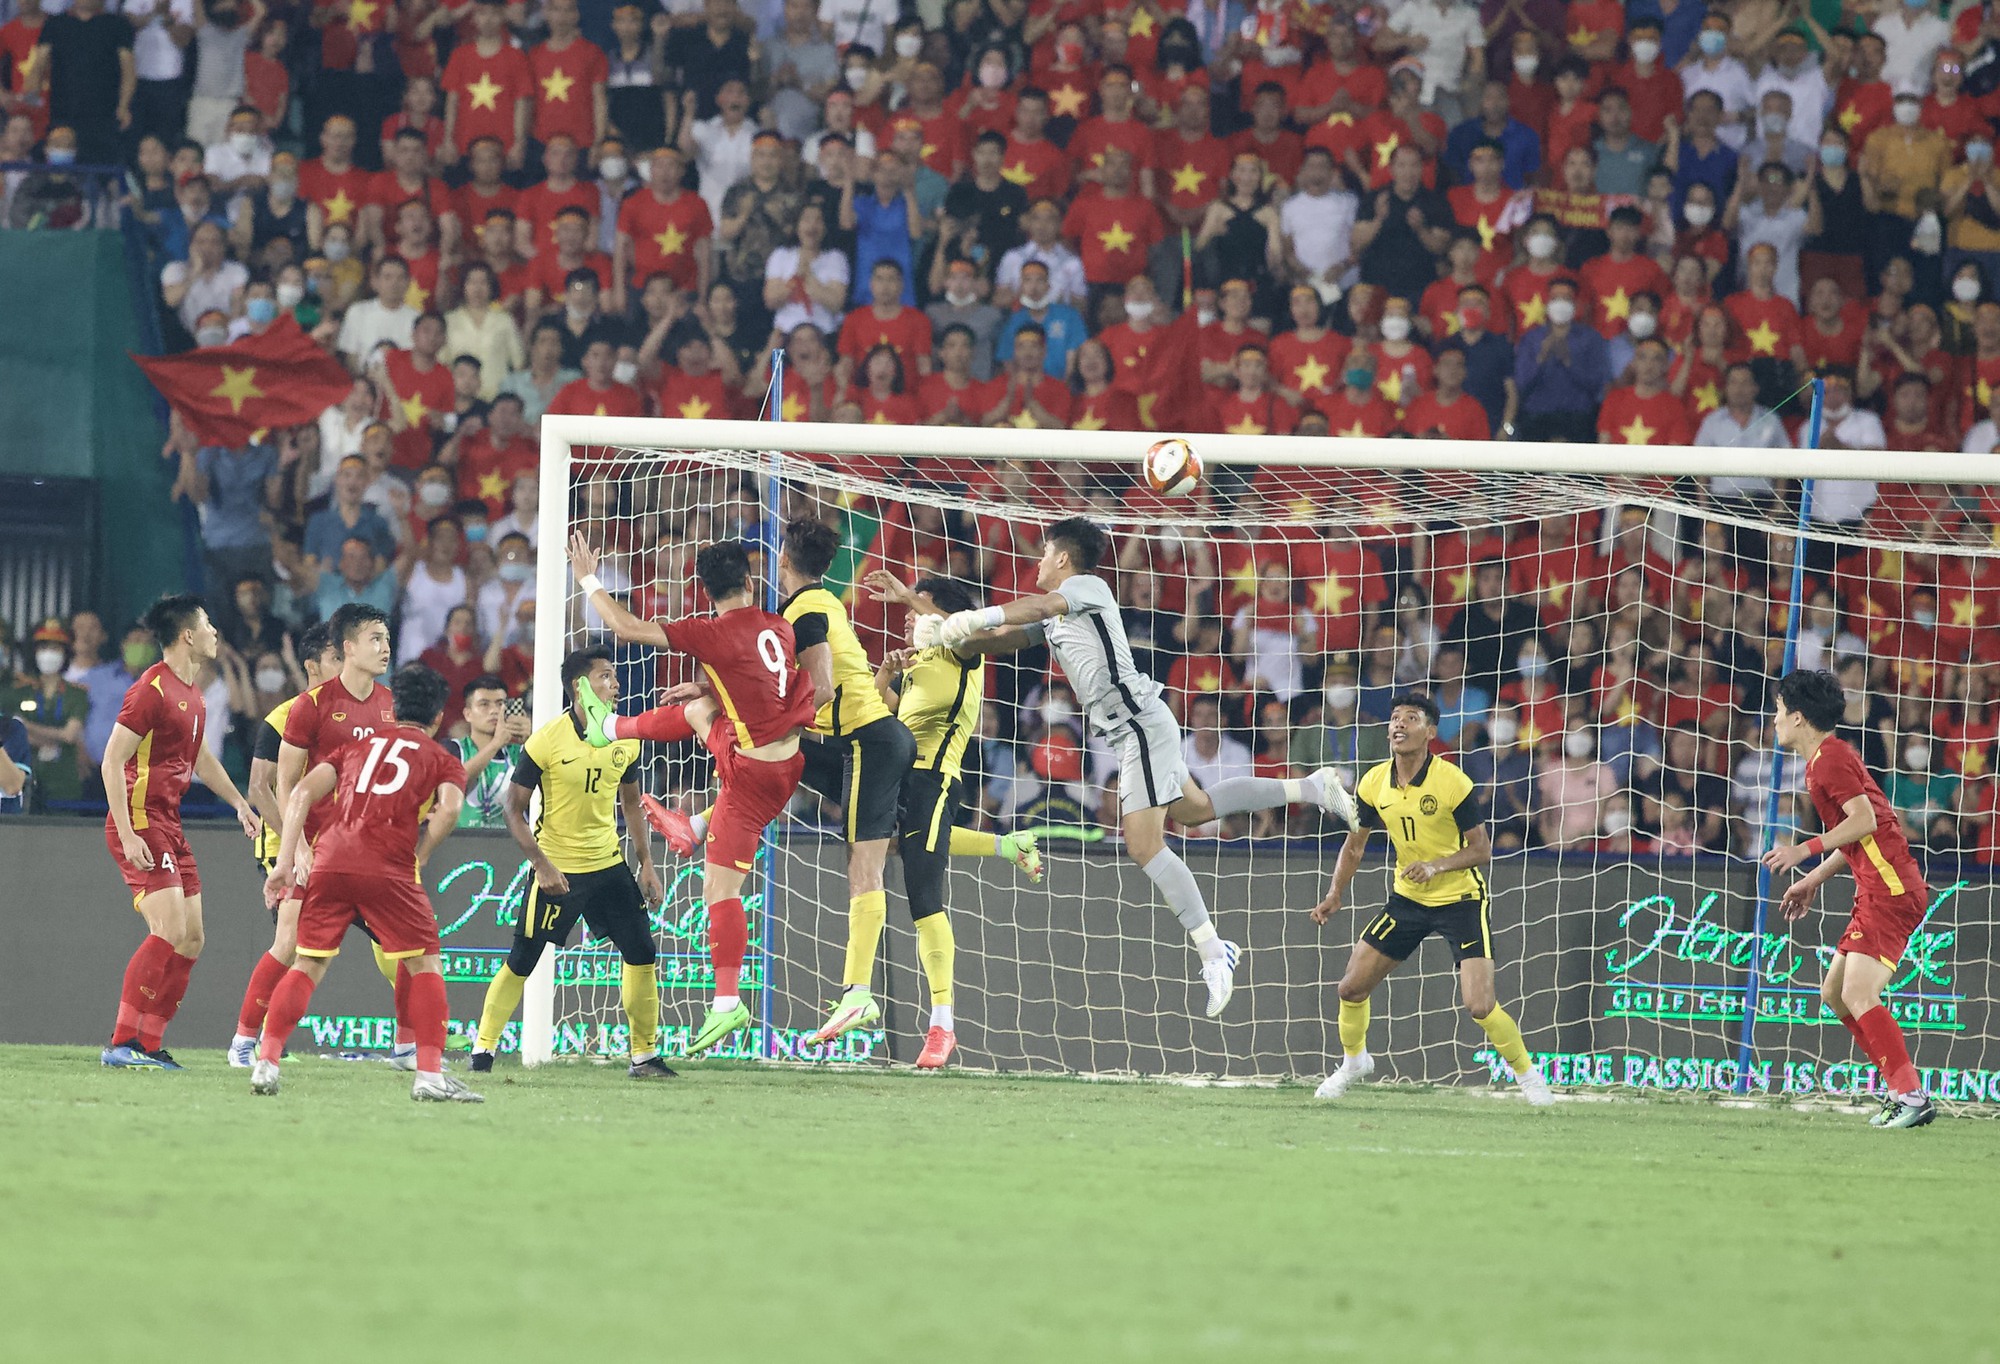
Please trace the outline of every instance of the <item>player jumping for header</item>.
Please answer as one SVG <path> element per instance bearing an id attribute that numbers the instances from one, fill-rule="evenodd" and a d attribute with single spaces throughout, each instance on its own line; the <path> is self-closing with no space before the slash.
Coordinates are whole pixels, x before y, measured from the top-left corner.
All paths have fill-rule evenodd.
<path id="1" fill-rule="evenodd" d="M 1781 898 L 1785 919 L 1796 920 L 1806 913 L 1818 888 L 1846 866 L 1856 882 L 1853 906 L 1821 988 L 1822 997 L 1877 1067 L 1889 1092 L 1881 1110 L 1869 1121 L 1880 1128 L 1912 1128 L 1933 1122 L 1936 1110 L 1924 1091 L 1901 1030 L 1881 997 L 1912 935 L 1925 919 L 1929 894 L 1893 808 L 1850 744 L 1833 735 L 1846 707 L 1842 685 L 1832 672 L 1799 670 L 1779 682 L 1773 730 L 1777 745 L 1804 760 L 1806 788 L 1825 831 L 1817 837 L 1766 852 L 1762 863 L 1774 873 L 1795 868 L 1811 856 L 1827 854 L 1810 872 L 1794 881 Z"/>
<path id="2" fill-rule="evenodd" d="M 1302 779 L 1232 778 L 1205 792 L 1186 772 L 1180 727 L 1161 698 L 1161 687 L 1136 668 L 1112 588 L 1096 571 L 1110 549 L 1107 532 L 1084 517 L 1056 522 L 1046 530 L 1035 580 L 1040 593 L 988 608 L 953 613 L 939 624 L 935 640 L 927 634 L 916 641 L 968 653 L 1012 653 L 1046 639 L 1095 731 L 1112 746 L 1118 760 L 1121 824 L 1127 852 L 1160 891 L 1202 958 L 1201 977 L 1208 990 L 1207 1016 L 1219 1016 L 1230 999 L 1241 948 L 1217 936 L 1194 874 L 1164 840 L 1166 818 L 1192 826 L 1235 814 L 1309 801 L 1350 827 L 1356 814 L 1353 799 L 1326 767 Z"/>

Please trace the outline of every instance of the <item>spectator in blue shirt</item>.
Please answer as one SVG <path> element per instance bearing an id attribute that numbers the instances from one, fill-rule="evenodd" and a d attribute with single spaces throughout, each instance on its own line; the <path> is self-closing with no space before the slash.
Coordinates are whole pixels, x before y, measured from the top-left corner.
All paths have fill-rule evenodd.
<path id="1" fill-rule="evenodd" d="M 1578 285 L 1566 274 L 1553 280 L 1547 287 L 1547 324 L 1530 329 L 1521 339 L 1516 356 L 1515 380 L 1519 396 L 1522 438 L 1529 440 L 1552 440 L 1591 443 L 1595 437 L 1595 415 L 1611 379 L 1607 342 L 1593 328 L 1576 325 Z"/>
<path id="2" fill-rule="evenodd" d="M 1723 114 L 1722 100 L 1712 90 L 1698 90 L 1688 101 L 1685 132 L 1676 139 L 1670 132 L 1662 160 L 1674 171 L 1673 205 L 1677 213 L 1681 210 L 1689 187 L 1696 183 L 1708 184 L 1718 203 L 1727 202 L 1732 195 L 1738 167 L 1738 154 L 1719 138 L 1718 132 Z"/>
<path id="3" fill-rule="evenodd" d="M 1482 88 L 1479 115 L 1456 126 L 1448 135 L 1444 159 L 1459 183 L 1471 182 L 1469 158 L 1474 147 L 1489 140 L 1499 144 L 1503 154 L 1502 181 L 1510 190 L 1524 189 L 1542 164 L 1541 140 L 1532 128 L 1510 116 L 1508 87 L 1505 82 L 1491 81 Z"/>
<path id="4" fill-rule="evenodd" d="M 396 574 L 372 548 L 369 541 L 359 536 L 349 536 L 341 545 L 337 570 L 323 573 L 320 578 L 316 599 L 320 620 L 329 619 L 340 606 L 354 602 L 375 606 L 388 615 L 397 606 L 399 587 Z"/>
<path id="5" fill-rule="evenodd" d="M 1631 0 L 1627 7 L 1627 31 L 1643 20 L 1659 23 L 1661 30 L 1661 56 L 1666 68 L 1677 68 L 1694 44 L 1709 8 L 1702 0 Z"/>
<path id="6" fill-rule="evenodd" d="M 1030 260 L 1020 267 L 1020 304 L 1003 325 L 995 344 L 994 356 L 1004 364 L 1012 359 L 1015 336 L 1027 325 L 1040 326 L 1046 337 L 1045 372 L 1056 379 L 1067 379 L 1070 355 L 1090 336 L 1082 316 L 1071 304 L 1051 301 L 1049 269 L 1042 261 Z"/>
<path id="7" fill-rule="evenodd" d="M 855 296 L 858 301 L 878 261 L 892 260 L 903 270 L 903 305 L 915 306 L 914 243 L 923 235 L 914 195 L 907 191 L 912 176 L 902 157 L 892 150 L 879 153 L 874 162 L 875 183 L 864 194 L 849 174 L 841 189 L 840 227 L 855 234 L 856 242 L 851 278 L 855 281 Z"/>
<path id="8" fill-rule="evenodd" d="M 100 617 L 92 611 L 80 611 L 71 619 L 72 655 L 64 679 L 83 688 L 90 696 L 90 712 L 84 727 L 83 746 L 92 769 L 101 763 L 110 734 L 117 721 L 124 696 L 136 677 L 117 656 L 107 654 L 108 636 Z"/>
<path id="9" fill-rule="evenodd" d="M 0 715 L 0 815 L 22 812 L 26 808 L 28 783 L 32 774 L 32 751 L 25 725 L 18 717 Z"/>
<path id="10" fill-rule="evenodd" d="M 245 573 L 268 577 L 271 572 L 271 554 L 264 519 L 267 508 L 276 507 L 281 490 L 279 455 L 271 444 L 260 444 L 238 447 L 196 446 L 195 436 L 181 428 L 176 434 L 182 463 L 175 491 L 202 508 L 201 535 L 209 594 L 217 599 Z"/>
<path id="11" fill-rule="evenodd" d="M 336 469 L 331 504 L 308 518 L 302 549 L 312 566 L 323 572 L 332 572 L 341 555 L 342 542 L 351 537 L 359 537 L 369 544 L 377 556 L 387 561 L 395 553 L 396 543 L 393 532 L 374 507 L 362 501 L 371 477 L 367 462 L 358 456 L 347 456 Z"/>

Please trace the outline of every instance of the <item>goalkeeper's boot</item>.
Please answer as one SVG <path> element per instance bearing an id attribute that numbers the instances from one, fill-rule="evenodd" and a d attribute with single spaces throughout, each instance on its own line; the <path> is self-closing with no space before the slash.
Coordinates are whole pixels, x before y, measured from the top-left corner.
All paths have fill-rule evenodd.
<path id="1" fill-rule="evenodd" d="M 492 1073 L 495 1059 L 494 1052 L 475 1050 L 470 1055 L 470 1070 L 474 1073 Z"/>
<path id="2" fill-rule="evenodd" d="M 719 1011 L 712 1005 L 707 1011 L 700 1027 L 687 1049 L 687 1055 L 691 1057 L 699 1055 L 719 1045 L 731 1035 L 749 1024 L 751 1017 L 748 1007 L 739 1001 L 735 1006 Z"/>
<path id="3" fill-rule="evenodd" d="M 419 1073 L 413 1083 L 412 1100 L 423 1101 L 469 1103 L 483 1103 L 483 1096 L 471 1090 L 456 1078 L 441 1073 L 434 1077 Z"/>
<path id="4" fill-rule="evenodd" d="M 252 1063 L 251 1090 L 254 1095 L 273 1096 L 280 1092 L 280 1072 L 278 1063 L 265 1060 L 260 1057 Z"/>
<path id="5" fill-rule="evenodd" d="M 178 1071 L 186 1069 L 175 1061 L 170 1051 L 163 1046 L 146 1052 L 157 1064 L 161 1069 L 171 1071 Z"/>
<path id="6" fill-rule="evenodd" d="M 582 712 L 584 735 L 588 744 L 595 748 L 609 747 L 613 741 L 605 732 L 605 723 L 614 713 L 614 708 L 599 697 L 585 678 L 579 677 L 574 684 L 574 696 Z"/>
<path id="7" fill-rule="evenodd" d="M 880 1009 L 867 987 L 855 986 L 848 989 L 840 1000 L 833 1006 L 827 1023 L 808 1037 L 807 1042 L 816 1045 L 823 1045 L 850 1031 L 879 1024 L 881 1017 Z"/>
<path id="8" fill-rule="evenodd" d="M 670 807 L 651 795 L 641 797 L 642 809 L 648 824 L 663 838 L 670 850 L 683 859 L 694 857 L 702 841 L 696 837 L 690 817 L 682 811 Z"/>
<path id="9" fill-rule="evenodd" d="M 112 1068 L 163 1069 L 160 1062 L 142 1048 L 136 1040 L 115 1044 L 104 1049 L 101 1053 L 101 1065 Z"/>
<path id="10" fill-rule="evenodd" d="M 1375 1063 L 1371 1055 L 1365 1051 L 1345 1058 L 1341 1066 L 1332 1072 L 1317 1088 L 1314 1095 L 1315 1099 L 1332 1100 L 1340 1098 L 1355 1084 L 1371 1075 L 1375 1069 Z"/>
<path id="11" fill-rule="evenodd" d="M 1531 1106 L 1539 1107 L 1552 1106 L 1555 1102 L 1555 1097 L 1543 1073 L 1538 1066 L 1531 1064 L 1525 1073 L 1516 1078 L 1524 1097 Z"/>
<path id="12" fill-rule="evenodd" d="M 228 1049 L 228 1065 L 232 1068 L 250 1068 L 254 1064 L 259 1040 L 255 1037 L 238 1037 L 233 1039 Z"/>
<path id="13" fill-rule="evenodd" d="M 941 1070 L 956 1050 L 955 1031 L 939 1026 L 929 1028 L 924 1046 L 914 1065 L 919 1070 Z"/>
<path id="14" fill-rule="evenodd" d="M 1350 830 L 1357 826 L 1358 808 L 1354 797 L 1341 782 L 1332 767 L 1322 767 L 1309 775 L 1308 780 L 1319 782 L 1321 790 L 1320 808 Z"/>
<path id="15" fill-rule="evenodd" d="M 628 1066 L 628 1077 L 637 1080 L 656 1080 L 678 1078 L 678 1073 L 668 1066 L 659 1055 L 655 1053 L 642 1059 L 635 1060 Z"/>
<path id="16" fill-rule="evenodd" d="M 1036 836 L 1030 831 L 1000 835 L 998 847 L 1000 854 L 1010 859 L 1032 882 L 1041 882 L 1043 874 L 1042 861 Z"/>
<path id="17" fill-rule="evenodd" d="M 1885 1116 L 1880 1125 L 1883 1129 L 1919 1127 L 1930 1124 L 1936 1117 L 1936 1109 L 1927 1096 L 1919 1092 L 1899 1098 L 1894 1109 Z"/>
<path id="18" fill-rule="evenodd" d="M 1234 989 L 1234 975 L 1243 953 L 1237 944 L 1224 940 L 1219 940 L 1222 951 L 1218 956 L 1204 959 L 1201 968 L 1201 977 L 1208 990 L 1208 1000 L 1205 1011 L 1207 1017 L 1214 1018 L 1220 1015 L 1228 1005 Z"/>

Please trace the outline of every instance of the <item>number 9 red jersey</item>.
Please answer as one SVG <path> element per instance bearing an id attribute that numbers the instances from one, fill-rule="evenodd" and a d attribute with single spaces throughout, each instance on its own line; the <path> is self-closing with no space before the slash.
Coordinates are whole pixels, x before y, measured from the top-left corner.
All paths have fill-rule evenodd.
<path id="1" fill-rule="evenodd" d="M 713 617 L 694 617 L 660 622 L 672 647 L 695 658 L 707 675 L 711 687 L 742 748 L 761 747 L 812 725 L 817 708 L 810 680 L 798 665 L 793 627 L 783 617 L 746 606 Z"/>

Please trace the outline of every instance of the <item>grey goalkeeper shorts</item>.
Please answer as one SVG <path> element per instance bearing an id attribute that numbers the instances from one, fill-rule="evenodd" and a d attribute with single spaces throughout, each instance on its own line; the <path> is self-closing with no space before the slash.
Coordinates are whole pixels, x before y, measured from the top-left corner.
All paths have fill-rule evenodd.
<path id="1" fill-rule="evenodd" d="M 1168 805 L 1179 799 L 1189 775 L 1183 754 L 1181 729 L 1164 703 L 1155 699 L 1135 717 L 1118 721 L 1098 731 L 1110 745 L 1118 762 L 1120 816 Z"/>

